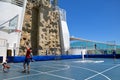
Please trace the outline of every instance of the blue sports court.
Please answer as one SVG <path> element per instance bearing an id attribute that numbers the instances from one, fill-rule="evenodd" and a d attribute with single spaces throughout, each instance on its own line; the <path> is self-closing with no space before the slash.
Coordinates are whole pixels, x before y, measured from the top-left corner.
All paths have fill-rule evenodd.
<path id="1" fill-rule="evenodd" d="M 0 80 L 119 80 L 120 78 L 120 59 L 116 59 L 108 58 L 107 59 L 103 58 L 85 58 L 83 61 L 80 57 L 80 59 L 72 59 L 58 60 L 40 61 L 31 62 L 31 69 L 29 74 L 27 73 L 22 73 L 23 67 L 23 63 L 9 63 L 11 67 L 9 71 L 5 73 L 4 73 L 1 68 L 0 73 Z"/>

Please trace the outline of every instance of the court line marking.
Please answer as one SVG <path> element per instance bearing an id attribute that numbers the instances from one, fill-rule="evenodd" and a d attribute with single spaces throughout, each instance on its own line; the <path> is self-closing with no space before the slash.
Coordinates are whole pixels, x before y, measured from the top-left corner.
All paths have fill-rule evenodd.
<path id="1" fill-rule="evenodd" d="M 41 74 L 45 74 L 57 77 L 69 80 L 76 80 L 71 78 L 70 78 L 57 75 L 49 73 L 47 72 L 54 72 L 58 71 L 65 70 L 69 68 L 69 65 L 65 65 L 68 67 L 63 69 L 50 71 L 45 72 L 39 71 L 32 69 L 31 70 L 38 72 L 40 73 L 35 74 L 27 75 L 15 77 L 10 78 L 6 79 L 3 80 L 10 80 L 20 78 L 28 76 L 32 76 Z M 15 65 L 14 66 L 22 68 L 20 67 L 22 66 Z"/>
<path id="2" fill-rule="evenodd" d="M 86 80 L 88 80 L 99 75 L 103 73 L 111 70 L 119 66 L 120 66 L 120 64 L 118 64 L 114 66 L 105 70 L 94 75 L 85 79 Z M 107 79 L 110 80 L 112 79 Z"/>
<path id="3" fill-rule="evenodd" d="M 57 77 L 69 80 L 76 80 L 71 78 L 70 78 L 57 75 L 49 73 L 46 73 L 46 74 Z"/>
<path id="4" fill-rule="evenodd" d="M 45 67 L 54 68 L 55 68 L 59 70 L 54 70 L 43 72 L 41 73 L 47 73 L 45 72 L 49 73 L 47 72 L 53 72 L 65 70 L 70 68 L 70 66 L 69 65 L 65 65 L 64 64 L 65 68 L 60 68 L 62 69 L 59 68 L 48 66 Z M 37 72 L 41 72 L 36 70 L 34 70 L 36 69 L 32 69 L 30 70 Z"/>
<path id="5" fill-rule="evenodd" d="M 56 70 L 48 71 L 46 72 L 53 72 L 65 70 L 69 69 L 71 67 L 68 65 L 62 65 L 66 67 L 64 68 L 60 68 L 62 69 L 58 68 L 49 66 L 47 67 L 54 68 L 58 69 L 60 70 Z"/>
<path id="6" fill-rule="evenodd" d="M 68 65 L 62 65 L 67 67 L 62 69 L 49 71 L 45 72 L 42 72 L 42 73 L 53 76 L 65 79 L 70 80 L 76 80 L 71 78 L 70 78 L 57 75 L 50 73 L 47 72 L 53 72 L 65 70 L 70 68 L 70 66 Z M 35 71 L 37 70 L 31 69 Z M 50 67 L 52 66 L 47 66 Z M 56 67 L 51 67 L 54 68 Z M 39 71 L 38 70 L 38 72 L 39 72 Z"/>
<path id="7" fill-rule="evenodd" d="M 52 64 L 52 66 L 44 65 L 42 66 L 53 68 L 59 69 L 63 69 L 63 67 L 65 67 L 68 68 L 66 67 L 70 68 L 70 66 L 66 65 L 60 65 L 56 64 L 59 66 L 62 66 L 62 68 L 57 67 L 57 66 Z"/>
<path id="8" fill-rule="evenodd" d="M 111 80 L 109 77 L 97 71 L 87 68 L 75 66 L 70 66 L 72 67 L 84 69 L 90 71 L 97 73 L 101 75 L 106 78 L 106 79 Z M 89 79 L 85 79 L 83 80 L 87 80 Z"/>

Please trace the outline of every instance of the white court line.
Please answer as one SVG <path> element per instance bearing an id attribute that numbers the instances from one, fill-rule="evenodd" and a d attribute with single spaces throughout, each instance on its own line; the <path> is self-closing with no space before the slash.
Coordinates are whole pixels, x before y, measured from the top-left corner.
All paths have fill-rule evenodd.
<path id="1" fill-rule="evenodd" d="M 43 72 L 32 69 L 30 70 L 37 72 L 46 73 L 51 72 L 55 72 L 59 71 L 66 70 L 70 68 L 71 67 L 67 65 L 63 65 L 67 67 L 62 69 L 56 70 L 55 70 Z M 50 68 L 54 68 L 58 69 L 59 68 L 48 66 L 46 66 Z"/>
<path id="2" fill-rule="evenodd" d="M 60 68 L 55 65 L 50 66 L 46 65 L 42 65 L 49 68 L 60 69 L 65 68 L 63 67 L 68 67 L 68 65 L 64 65 L 60 66 L 63 68 Z"/>
<path id="3" fill-rule="evenodd" d="M 55 77 L 63 78 L 63 79 L 67 79 L 67 80 L 75 80 L 76 79 L 68 78 L 68 77 L 63 77 L 63 76 L 55 75 L 56 74 L 48 73 L 48 72 L 56 72 L 56 71 L 62 71 L 63 70 L 69 69 L 71 67 L 67 65 L 63 65 L 63 66 L 66 66 L 66 68 L 60 69 L 59 70 L 52 70 L 52 71 L 42 72 L 43 74 L 51 75 L 51 76 L 55 76 Z M 36 71 L 39 72 L 39 71 L 33 69 L 30 70 Z M 55 68 L 55 67 L 52 67 L 50 66 L 51 68 Z M 49 67 L 49 66 L 48 67 Z M 58 68 L 57 68 L 58 69 Z M 41 71 L 40 72 L 41 72 Z"/>
<path id="4" fill-rule="evenodd" d="M 69 65 L 63 65 L 68 67 L 63 69 L 57 70 L 56 70 L 44 72 L 32 69 L 31 70 L 38 72 L 40 73 L 35 74 L 27 75 L 15 77 L 10 78 L 6 79 L 3 80 L 10 80 L 20 78 L 28 76 L 32 76 L 41 74 L 45 74 L 57 77 L 69 80 L 76 80 L 71 78 L 70 78 L 57 75 L 49 73 L 47 72 L 54 72 L 64 70 L 69 69 Z M 20 67 L 22 66 L 15 65 L 14 66 L 22 68 Z"/>
<path id="5" fill-rule="evenodd" d="M 96 77 L 96 76 L 108 71 L 112 70 L 112 69 L 117 67 L 120 66 L 120 64 L 117 65 L 112 67 L 105 70 L 101 72 L 99 72 L 99 73 L 87 78 L 84 80 L 88 80 L 94 77 Z M 107 79 L 110 80 L 112 79 Z"/>
<path id="6" fill-rule="evenodd" d="M 97 73 L 101 75 L 106 78 L 106 79 L 111 80 L 110 78 L 103 74 L 98 72 L 99 71 L 97 71 L 87 68 L 75 66 L 70 66 L 72 67 L 84 69 L 90 71 Z M 86 78 L 85 80 L 87 80 Z"/>
<path id="7" fill-rule="evenodd" d="M 76 80 L 71 78 L 70 78 L 57 75 L 46 73 L 46 74 L 57 77 L 69 80 Z"/>
<path id="8" fill-rule="evenodd" d="M 52 72 L 59 71 L 66 70 L 70 68 L 70 66 L 66 65 L 62 65 L 66 68 L 58 68 L 51 66 L 46 66 L 46 67 L 59 69 L 60 70 L 56 70 L 48 71 L 46 72 Z"/>

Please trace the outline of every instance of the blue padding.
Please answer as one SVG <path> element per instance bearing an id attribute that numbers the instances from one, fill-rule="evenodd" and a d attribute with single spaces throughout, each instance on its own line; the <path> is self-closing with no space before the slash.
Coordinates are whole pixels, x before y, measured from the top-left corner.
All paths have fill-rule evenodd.
<path id="1" fill-rule="evenodd" d="M 10 56 L 8 57 L 7 58 L 7 62 L 14 62 L 14 57 Z"/>
<path id="2" fill-rule="evenodd" d="M 4 62 L 3 61 L 3 57 L 1 55 L 0 57 L 0 63 Z"/>
<path id="3" fill-rule="evenodd" d="M 35 56 L 31 57 L 34 59 L 32 60 L 39 61 L 51 60 L 60 59 L 70 59 L 81 58 L 81 55 L 64 55 L 58 56 L 52 55 L 54 56 L 51 55 L 49 56 Z M 23 62 L 25 58 L 24 56 L 16 56 L 14 57 L 8 57 L 9 62 L 16 62 L 14 63 L 19 62 Z"/>
<path id="4" fill-rule="evenodd" d="M 23 62 L 25 58 L 25 56 L 15 56 L 13 62 Z"/>
<path id="5" fill-rule="evenodd" d="M 53 55 L 54 56 L 51 55 L 49 56 L 33 56 L 33 60 L 38 61 L 52 60 L 59 59 L 73 59 L 82 58 L 82 56 L 80 55 L 62 55 L 58 56 L 57 54 L 57 56 Z M 92 55 L 88 54 L 90 55 L 84 55 L 85 58 L 111 58 L 115 57 L 111 54 L 102 54 L 104 55 L 100 54 L 90 54 Z M 8 57 L 8 61 L 11 62 L 23 62 L 25 58 L 25 56 L 16 56 L 14 57 Z M 116 54 L 116 58 L 120 58 L 120 54 Z M 2 59 L 1 57 L 0 59 Z"/>
<path id="6" fill-rule="evenodd" d="M 35 61 L 39 61 L 48 60 L 54 60 L 55 58 L 55 56 L 33 56 L 33 58 Z"/>
<path id="7" fill-rule="evenodd" d="M 62 54 L 61 59 L 72 59 L 81 58 L 81 55 L 63 55 Z"/>
<path id="8" fill-rule="evenodd" d="M 100 54 L 92 54 L 90 55 L 85 55 L 86 58 L 112 58 L 115 57 L 111 54 L 102 54 L 104 55 Z"/>
<path id="9" fill-rule="evenodd" d="M 24 56 L 11 56 L 7 57 L 7 59 L 8 61 L 6 62 L 23 62 L 25 58 Z"/>

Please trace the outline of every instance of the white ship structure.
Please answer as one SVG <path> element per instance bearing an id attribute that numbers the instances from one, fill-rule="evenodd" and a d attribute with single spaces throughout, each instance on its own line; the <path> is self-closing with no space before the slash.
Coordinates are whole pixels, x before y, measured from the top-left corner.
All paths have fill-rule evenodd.
<path id="1" fill-rule="evenodd" d="M 64 54 L 68 53 L 68 51 L 70 47 L 70 36 L 67 23 L 66 18 L 66 11 L 64 9 L 60 9 L 59 7 L 60 17 L 60 25 L 61 23 L 60 30 L 60 34 L 62 47 L 62 54 Z"/>
<path id="2" fill-rule="evenodd" d="M 9 55 L 14 56 L 18 54 L 15 54 L 19 52 L 19 45 L 20 41 L 21 33 L 20 31 L 22 30 L 23 20 L 26 6 L 27 0 L 0 0 L 0 12 L 1 10 L 0 15 L 0 56 L 4 56 L 3 59 L 4 57 L 3 61 L 5 61 L 5 56 Z M 9 54 L 10 53 L 12 54 Z"/>

